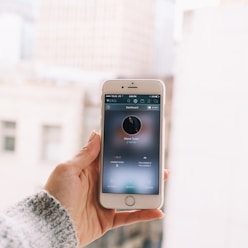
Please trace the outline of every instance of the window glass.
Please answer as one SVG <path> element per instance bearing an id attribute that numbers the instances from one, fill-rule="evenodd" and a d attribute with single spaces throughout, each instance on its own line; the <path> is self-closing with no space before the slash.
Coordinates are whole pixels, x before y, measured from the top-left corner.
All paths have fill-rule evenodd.
<path id="1" fill-rule="evenodd" d="M 16 148 L 16 122 L 10 121 L 2 121 L 1 129 L 2 137 L 2 150 L 8 152 L 14 152 Z"/>

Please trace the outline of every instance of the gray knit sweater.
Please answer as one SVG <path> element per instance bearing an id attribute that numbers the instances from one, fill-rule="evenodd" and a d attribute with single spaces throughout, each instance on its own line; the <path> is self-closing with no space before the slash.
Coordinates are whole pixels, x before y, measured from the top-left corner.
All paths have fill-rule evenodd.
<path id="1" fill-rule="evenodd" d="M 43 191 L 25 199 L 9 209 L 4 213 L 0 215 L 0 248 L 14 248 L 16 247 L 21 248 L 40 247 L 44 248 L 55 247 L 77 248 L 77 240 L 75 230 L 72 222 L 67 212 L 58 201 L 46 192 Z"/>

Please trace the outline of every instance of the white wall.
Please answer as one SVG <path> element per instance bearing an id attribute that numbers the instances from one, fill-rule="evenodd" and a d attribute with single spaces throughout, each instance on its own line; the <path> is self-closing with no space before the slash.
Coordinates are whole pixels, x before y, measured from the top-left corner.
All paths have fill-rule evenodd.
<path id="1" fill-rule="evenodd" d="M 165 233 L 164 248 L 183 248 L 187 247 L 194 248 L 244 248 L 248 246 L 248 109 L 248 6 L 226 6 L 228 7 L 203 9 L 185 13 L 183 40 L 180 47 L 179 56 L 177 61 L 174 94 L 170 157 L 169 164 L 171 171 L 168 187 L 166 206 Z"/>

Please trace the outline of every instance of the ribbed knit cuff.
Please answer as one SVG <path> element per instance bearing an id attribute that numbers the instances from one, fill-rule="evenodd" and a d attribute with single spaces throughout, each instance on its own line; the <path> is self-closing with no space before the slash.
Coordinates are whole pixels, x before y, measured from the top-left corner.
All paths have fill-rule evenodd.
<path id="1" fill-rule="evenodd" d="M 76 233 L 74 228 L 73 223 L 69 216 L 67 212 L 57 200 L 45 191 L 39 193 L 27 198 L 19 203 L 15 206 L 7 210 L 6 214 L 12 223 L 12 231 L 18 233 L 20 239 L 23 240 L 27 247 L 57 247 L 55 248 L 64 247 L 73 248 L 77 247 L 77 240 Z"/>

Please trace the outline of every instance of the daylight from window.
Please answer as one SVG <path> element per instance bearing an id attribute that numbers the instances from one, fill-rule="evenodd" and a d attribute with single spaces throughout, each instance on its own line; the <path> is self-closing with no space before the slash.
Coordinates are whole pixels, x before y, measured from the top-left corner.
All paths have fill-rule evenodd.
<path id="1" fill-rule="evenodd" d="M 0 211 L 27 196 L 41 190 L 52 171 L 58 163 L 69 160 L 85 144 L 92 130 L 100 131 L 101 109 L 101 89 L 104 81 L 110 79 L 132 78 L 161 79 L 166 87 L 165 122 L 165 166 L 170 172 L 169 178 L 165 185 L 164 219 L 155 221 L 122 227 L 106 233 L 104 237 L 90 244 L 89 248 L 103 247 L 124 248 L 244 248 L 248 246 L 248 183 L 247 179 L 248 167 L 247 151 L 248 147 L 248 116 L 247 112 L 248 100 L 248 0 L 142 0 L 83 0 L 62 1 L 56 0 L 1 0 L 0 5 L 0 202 Z"/>

